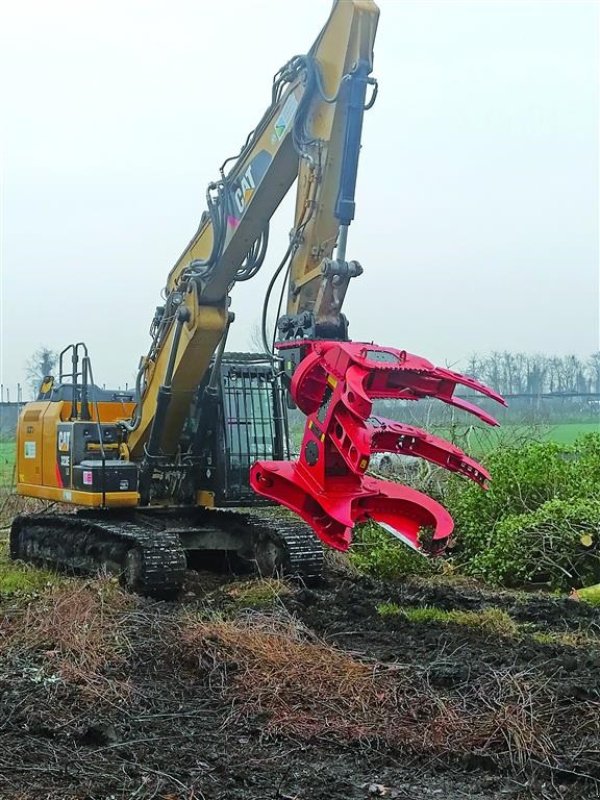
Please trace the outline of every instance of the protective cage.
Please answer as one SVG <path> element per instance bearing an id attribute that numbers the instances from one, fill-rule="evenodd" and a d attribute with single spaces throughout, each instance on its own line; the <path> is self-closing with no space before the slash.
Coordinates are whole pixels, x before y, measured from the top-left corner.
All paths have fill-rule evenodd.
<path id="1" fill-rule="evenodd" d="M 271 362 L 259 354 L 225 353 L 221 362 L 219 388 L 221 397 L 217 407 L 217 417 L 213 432 L 213 442 L 205 456 L 213 462 L 211 466 L 205 459 L 201 470 L 204 474 L 203 484 L 215 494 L 216 505 L 265 505 L 265 499 L 258 496 L 250 486 L 249 479 L 250 468 L 258 460 L 286 460 L 290 458 L 288 424 L 281 383 L 274 373 Z"/>

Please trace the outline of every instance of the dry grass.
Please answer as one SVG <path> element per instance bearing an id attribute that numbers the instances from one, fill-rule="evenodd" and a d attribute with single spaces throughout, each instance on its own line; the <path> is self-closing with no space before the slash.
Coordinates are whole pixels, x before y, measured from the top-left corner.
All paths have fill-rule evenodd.
<path id="1" fill-rule="evenodd" d="M 17 495 L 12 489 L 0 488 L 0 530 L 8 530 L 13 519 L 17 514 L 34 513 L 38 513 L 56 504 L 34 498 L 24 497 Z"/>
<path id="2" fill-rule="evenodd" d="M 425 677 L 415 675 L 414 669 L 365 661 L 332 647 L 315 637 L 293 620 L 253 615 L 245 619 L 201 621 L 188 617 L 182 624 L 181 643 L 185 663 L 199 667 L 207 676 L 212 688 L 220 691 L 232 702 L 234 716 L 260 715 L 266 733 L 287 735 L 302 739 L 324 737 L 345 741 L 363 741 L 408 749 L 419 754 L 434 754 L 490 752 L 507 756 L 518 767 L 530 757 L 545 761 L 551 752 L 544 726 L 545 712 L 539 717 L 526 675 L 496 674 L 484 683 L 474 682 L 463 695 L 452 697 L 432 688 Z"/>
<path id="3" fill-rule="evenodd" d="M 216 701 L 232 723 L 251 719 L 264 735 L 388 747 L 398 753 L 444 759 L 488 757 L 515 774 L 527 767 L 565 768 L 570 757 L 579 770 L 595 771 L 597 764 L 598 702 L 570 697 L 567 704 L 539 673 L 519 671 L 514 667 L 490 668 L 446 683 L 439 680 L 447 666 L 443 652 L 434 652 L 423 666 L 412 660 L 410 664 L 383 664 L 331 646 L 280 609 L 277 615 L 252 612 L 233 618 L 209 616 L 206 606 L 194 611 L 153 604 L 122 593 L 112 580 L 56 585 L 27 603 L 14 604 L 0 624 L 0 648 L 15 686 L 20 686 L 20 716 L 29 724 L 52 719 L 52 726 L 75 726 L 80 714 L 109 705 L 122 713 L 126 700 L 128 712 L 142 701 L 148 718 L 163 716 L 165 699 L 175 703 L 173 717 L 177 721 L 181 706 L 181 691 L 193 692 L 195 707 L 208 699 Z M 279 597 L 280 583 L 260 582 L 261 596 Z M 230 587 L 245 599 L 250 583 Z M 32 690 L 29 681 L 47 684 Z M 135 696 L 129 681 L 135 681 Z"/>
<path id="4" fill-rule="evenodd" d="M 25 605 L 14 607 L 6 612 L 0 623 L 0 645 L 4 653 L 10 653 L 14 656 L 40 656 L 44 673 L 60 680 L 77 685 L 90 694 L 104 695 L 116 691 L 121 695 L 126 689 L 125 683 L 112 681 L 106 676 L 106 670 L 122 664 L 128 649 L 128 644 L 123 627 L 124 614 L 137 602 L 136 598 L 120 591 L 113 580 L 103 579 L 82 583 L 71 582 L 54 586 Z"/>
<path id="5" fill-rule="evenodd" d="M 267 578 L 258 580 L 241 581 L 234 583 L 225 590 L 226 597 L 232 601 L 236 607 L 241 608 L 245 607 L 252 608 L 267 608 L 278 602 L 280 598 L 288 596 L 292 593 L 290 586 L 283 580 L 275 578 Z"/>
<path id="6" fill-rule="evenodd" d="M 362 574 L 360 570 L 353 563 L 348 552 L 343 552 L 328 548 L 324 548 L 324 562 L 325 570 L 336 574 L 353 578 L 359 578 Z"/>

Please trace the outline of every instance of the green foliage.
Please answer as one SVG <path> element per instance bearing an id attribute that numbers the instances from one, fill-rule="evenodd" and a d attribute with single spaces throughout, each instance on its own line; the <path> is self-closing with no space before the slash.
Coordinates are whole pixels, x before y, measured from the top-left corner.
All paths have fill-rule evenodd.
<path id="1" fill-rule="evenodd" d="M 569 475 L 570 480 L 569 487 L 570 496 L 575 497 L 594 499 L 600 497 L 600 433 L 585 435 L 578 439 L 571 451 L 572 455 L 571 467 Z"/>
<path id="2" fill-rule="evenodd" d="M 353 544 L 349 556 L 351 564 L 361 571 L 381 579 L 388 580 L 410 575 L 418 575 L 422 576 L 435 574 L 439 568 L 435 561 L 429 559 L 416 552 L 400 542 L 387 532 L 374 523 L 366 523 L 357 527 Z"/>
<path id="3" fill-rule="evenodd" d="M 566 448 L 553 443 L 532 443 L 520 448 L 503 448 L 492 452 L 486 462 L 493 478 L 489 491 L 483 493 L 475 486 L 462 487 L 452 484 L 447 503 L 456 523 L 456 555 L 465 572 L 496 583 L 515 586 L 530 582 L 544 582 L 555 588 L 568 588 L 600 580 L 598 533 L 600 524 L 600 473 L 600 434 L 589 434 L 578 440 L 573 447 Z"/>
<path id="4" fill-rule="evenodd" d="M 577 599 L 581 600 L 596 607 L 600 607 L 600 584 L 595 584 L 597 585 L 587 586 L 577 591 Z"/>
<path id="5" fill-rule="evenodd" d="M 494 538 L 489 547 L 472 558 L 467 568 L 473 574 L 479 574 L 492 582 L 513 586 L 534 582 L 548 583 L 552 588 L 566 589 L 597 582 L 600 578 L 600 549 L 598 545 L 598 531 L 600 527 L 600 501 L 586 500 L 567 501 L 557 499 L 548 501 L 532 512 L 507 516 L 496 525 Z"/>
<path id="6" fill-rule="evenodd" d="M 500 585 L 518 586 L 534 582 L 562 590 L 600 581 L 600 456 L 600 434 L 586 434 L 569 447 L 552 442 L 531 442 L 524 445 L 497 447 L 487 455 L 486 464 L 493 477 L 489 490 L 483 493 L 479 487 L 456 480 L 445 483 L 445 502 L 457 524 L 454 555 L 461 571 Z M 445 562 L 427 560 L 392 538 L 375 524 L 368 523 L 359 527 L 350 556 L 351 563 L 360 570 L 382 579 L 392 579 L 412 575 L 428 576 L 440 572 Z"/>
<path id="7" fill-rule="evenodd" d="M 383 618 L 398 617 L 402 612 L 402 608 L 395 603 L 391 602 L 386 602 L 388 603 L 383 603 L 377 606 L 377 613 Z"/>
<path id="8" fill-rule="evenodd" d="M 390 602 L 382 604 L 377 607 L 378 614 L 384 619 L 402 616 L 408 621 L 414 624 L 455 625 L 463 626 L 502 636 L 516 636 L 518 632 L 518 626 L 508 613 L 501 609 L 493 607 L 477 611 L 446 610 L 431 606 L 417 607 L 402 607 Z"/>

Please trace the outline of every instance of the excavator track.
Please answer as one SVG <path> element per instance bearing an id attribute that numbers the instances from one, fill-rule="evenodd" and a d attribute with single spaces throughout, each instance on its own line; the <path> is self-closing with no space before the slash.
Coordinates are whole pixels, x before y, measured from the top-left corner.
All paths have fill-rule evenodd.
<path id="1" fill-rule="evenodd" d="M 213 549 L 187 545 L 189 535 L 197 537 L 208 530 L 219 538 L 219 531 L 228 535 L 233 543 L 232 548 L 241 559 L 263 576 L 284 575 L 298 579 L 308 584 L 320 580 L 323 562 L 322 545 L 307 524 L 291 519 L 282 519 L 259 512 L 241 512 L 230 510 L 197 511 L 182 518 L 180 510 L 166 515 L 156 515 L 147 509 L 135 515 L 133 520 L 83 511 L 75 514 L 21 515 L 14 519 L 10 536 L 10 550 L 11 558 L 42 565 L 48 565 L 78 574 L 92 574 L 102 571 L 120 575 L 127 590 L 159 599 L 171 599 L 177 596 L 182 588 L 186 569 L 186 550 Z"/>
<path id="2" fill-rule="evenodd" d="M 264 574 L 280 573 L 301 580 L 306 583 L 314 583 L 321 578 L 323 567 L 323 546 L 309 525 L 292 518 L 269 515 L 259 510 L 247 512 L 217 509 L 207 512 L 217 517 L 219 524 L 226 528 L 243 529 L 250 540 L 258 572 Z"/>
<path id="3" fill-rule="evenodd" d="M 63 570 L 86 574 L 102 571 L 122 574 L 124 584 L 129 590 L 155 598 L 168 599 L 176 596 L 182 587 L 186 566 L 185 553 L 177 536 L 167 533 L 148 530 L 135 522 L 84 517 L 71 515 L 19 516 L 13 520 L 10 537 L 10 553 L 12 558 L 39 564 L 49 564 Z"/>

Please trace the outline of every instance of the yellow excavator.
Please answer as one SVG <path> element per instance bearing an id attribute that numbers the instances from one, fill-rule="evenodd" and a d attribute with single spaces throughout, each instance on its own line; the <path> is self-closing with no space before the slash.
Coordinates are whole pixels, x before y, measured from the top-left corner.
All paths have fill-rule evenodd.
<path id="1" fill-rule="evenodd" d="M 446 512 L 432 500 L 404 487 L 401 493 L 368 482 L 367 469 L 370 453 L 381 448 L 424 457 L 484 483 L 486 472 L 460 452 L 423 432 L 384 421 L 373 423 L 369 404 L 374 397 L 435 397 L 465 407 L 452 393 L 456 384 L 467 381 L 400 351 L 350 343 L 342 305 L 351 278 L 361 275 L 361 265 L 346 259 L 347 232 L 355 212 L 354 195 L 364 112 L 376 101 L 377 83 L 371 76 L 379 11 L 373 0 L 338 0 L 308 54 L 294 57 L 274 75 L 270 104 L 236 156 L 226 159 L 206 194 L 207 208 L 196 232 L 168 276 L 162 305 L 157 308 L 150 327 L 151 347 L 141 362 L 134 392 L 103 390 L 94 382 L 91 359 L 83 342 L 72 344 L 60 353 L 57 376 L 44 378 L 37 400 L 23 407 L 17 434 L 17 493 L 73 506 L 71 510 L 17 516 L 11 528 L 11 557 L 83 572 L 105 569 L 119 573 L 130 589 L 159 597 L 172 597 L 180 590 L 186 568 L 217 560 L 269 574 L 279 570 L 313 581 L 322 571 L 322 541 L 345 549 L 355 523 L 371 517 L 415 547 L 435 551 L 447 541 L 452 525 Z M 269 220 L 297 178 L 297 200 L 289 245 L 271 280 L 263 308 L 264 354 L 227 353 L 227 332 L 235 318 L 229 306 L 235 285 L 252 280 L 265 263 L 269 239 Z M 309 417 L 299 462 L 291 461 L 286 409 L 294 403 Z M 278 277 L 287 287 L 287 306 L 278 316 L 276 342 L 267 342 L 266 323 L 270 299 Z M 289 507 L 295 515 L 274 515 L 265 507 L 275 501 Z M 361 388 L 354 386 L 362 366 Z"/>

